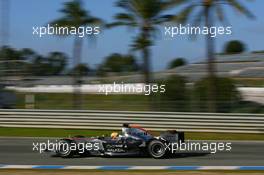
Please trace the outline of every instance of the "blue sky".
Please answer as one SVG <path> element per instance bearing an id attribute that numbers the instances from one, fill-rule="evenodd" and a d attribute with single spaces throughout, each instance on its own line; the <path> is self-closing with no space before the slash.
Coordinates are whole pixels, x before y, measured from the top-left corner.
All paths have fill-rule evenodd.
<path id="1" fill-rule="evenodd" d="M 62 15 L 58 11 L 65 0 L 11 0 L 10 23 L 10 36 L 9 43 L 12 47 L 19 48 L 32 48 L 42 54 L 46 54 L 52 51 L 61 51 L 66 53 L 70 56 L 72 55 L 73 39 L 71 38 L 62 38 L 54 36 L 47 36 L 40 38 L 32 35 L 32 26 L 42 26 Z M 237 39 L 241 40 L 247 44 L 249 50 L 264 50 L 263 44 L 264 38 L 263 30 L 264 31 L 263 11 L 264 1 L 262 0 L 257 0 L 250 2 L 243 0 L 240 1 L 251 10 L 257 18 L 254 20 L 250 20 L 243 16 L 237 13 L 232 11 L 228 8 L 227 11 L 232 28 L 233 34 L 228 36 L 223 36 L 217 37 L 216 45 L 218 52 L 222 50 L 224 43 L 229 40 Z M 157 71 L 165 69 L 169 61 L 177 57 L 183 57 L 187 58 L 189 62 L 194 62 L 205 57 L 205 45 L 203 37 L 199 37 L 196 41 L 192 41 L 186 36 L 180 36 L 173 40 L 166 40 L 161 37 L 157 38 L 156 44 L 152 48 L 152 68 Z M 104 30 L 97 40 L 95 44 L 89 44 L 88 40 L 84 44 L 82 60 L 90 66 L 93 67 L 101 63 L 106 56 L 112 53 L 128 53 L 133 36 L 135 36 L 135 31 L 131 31 L 126 28 L 117 28 L 109 30 Z M 85 0 L 85 8 L 90 11 L 92 15 L 99 17 L 108 22 L 112 22 L 114 14 L 121 11 L 113 5 L 116 0 Z M 142 60 L 138 58 L 140 62 Z"/>

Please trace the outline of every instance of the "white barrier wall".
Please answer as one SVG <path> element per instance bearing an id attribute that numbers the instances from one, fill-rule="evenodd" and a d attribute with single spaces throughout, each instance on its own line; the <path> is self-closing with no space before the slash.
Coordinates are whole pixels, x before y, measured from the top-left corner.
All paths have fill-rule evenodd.
<path id="1" fill-rule="evenodd" d="M 141 112 L 119 111 L 95 111 L 89 110 L 85 111 L 57 110 L 6 110 L 2 109 L 0 112 L 0 127 L 19 127 L 42 128 L 62 128 L 85 129 L 106 129 L 113 130 L 120 129 L 123 123 L 137 124 L 147 129 L 156 131 L 171 130 L 198 132 L 216 132 L 239 133 L 264 133 L 264 114 L 233 114 L 211 113 L 188 113 L 166 112 Z"/>

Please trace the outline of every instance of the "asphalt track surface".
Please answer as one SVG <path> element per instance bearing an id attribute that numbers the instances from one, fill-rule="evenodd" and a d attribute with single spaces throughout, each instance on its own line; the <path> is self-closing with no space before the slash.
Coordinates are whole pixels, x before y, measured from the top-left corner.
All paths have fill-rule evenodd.
<path id="1" fill-rule="evenodd" d="M 232 150 L 228 152 L 218 152 L 214 154 L 211 154 L 207 152 L 199 153 L 195 152 L 175 154 L 174 156 L 164 159 L 156 159 L 145 157 L 106 158 L 98 157 L 80 157 L 65 159 L 58 157 L 51 156 L 50 154 L 44 153 L 40 154 L 39 152 L 33 150 L 33 143 L 47 141 L 47 139 L 23 138 L 0 138 L 0 164 L 17 165 L 75 165 L 104 166 L 112 166 L 110 165 L 119 166 L 187 166 L 248 166 L 264 166 L 264 141 L 231 141 L 232 145 Z"/>

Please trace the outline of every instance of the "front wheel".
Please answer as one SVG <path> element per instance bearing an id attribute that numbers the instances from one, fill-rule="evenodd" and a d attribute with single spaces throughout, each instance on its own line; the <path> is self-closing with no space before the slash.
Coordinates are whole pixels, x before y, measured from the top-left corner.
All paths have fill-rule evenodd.
<path id="1" fill-rule="evenodd" d="M 158 140 L 154 140 L 150 142 L 148 146 L 148 151 L 150 155 L 154 158 L 162 158 L 166 155 L 166 151 L 165 144 L 162 142 Z"/>
<path id="2" fill-rule="evenodd" d="M 73 142 L 71 140 L 63 139 L 59 141 L 59 146 L 57 152 L 56 150 L 57 155 L 63 158 L 70 158 L 74 156 L 74 150 L 71 150 L 71 145 Z"/>

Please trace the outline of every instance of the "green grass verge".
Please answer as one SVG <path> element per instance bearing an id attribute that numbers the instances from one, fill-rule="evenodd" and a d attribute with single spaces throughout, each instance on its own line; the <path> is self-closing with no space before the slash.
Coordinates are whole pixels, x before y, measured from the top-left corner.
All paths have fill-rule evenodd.
<path id="1" fill-rule="evenodd" d="M 202 102 L 194 101 L 170 101 L 164 101 L 157 96 L 152 98 L 153 97 L 142 95 L 105 95 L 87 94 L 83 94 L 81 98 L 82 104 L 81 108 L 84 110 L 99 110 L 134 111 L 167 111 L 171 112 L 175 111 L 180 112 L 195 112 L 195 110 L 198 112 L 207 110 L 206 106 L 199 104 Z M 25 96 L 28 94 L 22 93 L 16 93 L 16 106 L 13 108 L 22 109 L 26 108 L 45 109 L 58 109 L 69 110 L 73 109 L 73 94 L 61 93 L 40 93 L 30 94 L 35 96 L 35 101 L 34 106 L 29 104 L 27 106 L 25 103 Z M 224 107 L 228 109 L 224 112 L 239 113 L 264 113 L 263 105 L 251 102 L 241 102 L 235 105 L 228 102 Z"/>
<path id="2" fill-rule="evenodd" d="M 79 129 L 81 130 L 75 129 L 46 129 L 24 128 L 10 128 L 0 127 L 0 136 L 11 137 L 65 137 L 79 135 L 83 135 L 88 137 L 93 136 L 100 136 L 102 135 L 109 136 L 112 131 L 108 130 L 87 130 Z M 264 134 L 247 134 L 225 133 L 199 133 L 187 132 L 185 136 L 186 140 L 264 140 Z M 153 132 L 153 134 L 157 135 L 159 133 L 157 132 Z"/>
<path id="3" fill-rule="evenodd" d="M 187 132 L 185 135 L 187 139 L 194 140 L 264 140 L 264 134 L 247 134 L 229 133 L 197 133 Z"/>
<path id="4" fill-rule="evenodd" d="M 126 110 L 132 110 L 143 111 L 150 110 L 148 103 L 148 97 L 141 95 L 104 95 L 86 94 L 81 96 L 82 105 L 82 109 L 87 110 L 121 110 L 119 111 Z M 35 104 L 34 108 L 37 109 L 65 109 L 63 110 L 73 109 L 73 94 L 61 93 L 35 93 Z M 25 95 L 27 94 L 21 93 L 16 93 L 17 101 L 16 108 L 25 108 Z"/>

